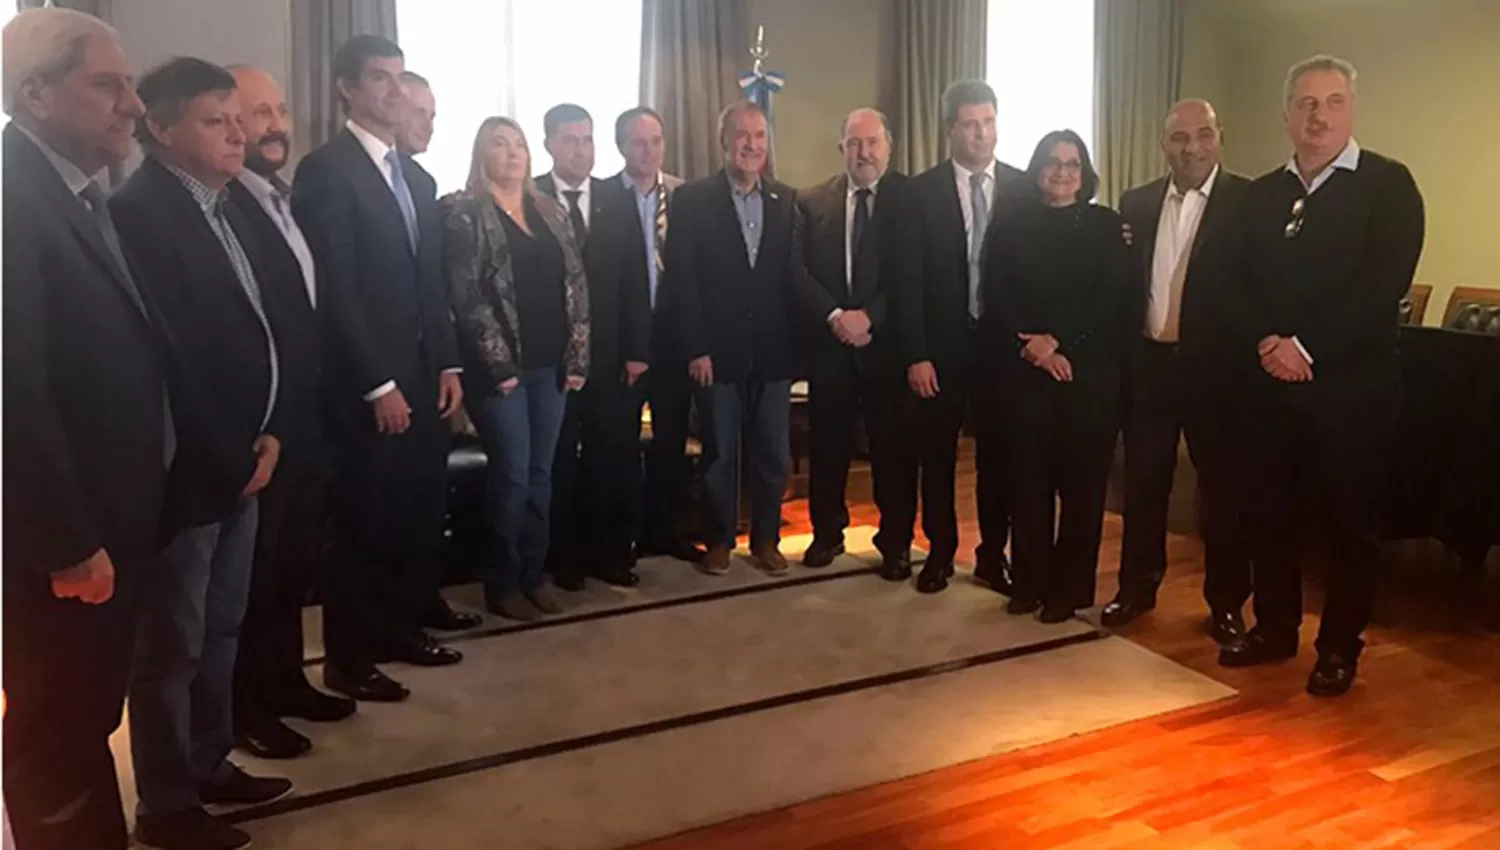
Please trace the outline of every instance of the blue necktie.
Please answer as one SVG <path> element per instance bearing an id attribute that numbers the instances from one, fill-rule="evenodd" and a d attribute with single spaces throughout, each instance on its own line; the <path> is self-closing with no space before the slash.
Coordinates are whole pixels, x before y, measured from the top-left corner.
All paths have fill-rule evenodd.
<path id="1" fill-rule="evenodd" d="M 983 310 L 980 286 L 980 257 L 988 221 L 988 213 L 983 188 L 985 176 L 982 172 L 970 175 L 972 218 L 970 235 L 969 268 L 969 313 L 972 318 L 977 319 L 981 317 Z"/>
<path id="2" fill-rule="evenodd" d="M 416 213 L 411 193 L 403 172 L 398 152 L 393 149 L 386 154 L 386 160 L 391 169 L 391 188 L 405 223 L 412 248 L 416 251 L 418 240 L 418 233 Z"/>

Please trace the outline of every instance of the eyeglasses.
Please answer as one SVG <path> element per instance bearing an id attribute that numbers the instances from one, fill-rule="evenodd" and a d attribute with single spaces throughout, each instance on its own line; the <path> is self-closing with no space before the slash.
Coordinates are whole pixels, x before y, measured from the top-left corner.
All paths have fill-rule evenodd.
<path id="1" fill-rule="evenodd" d="M 1082 169 L 1082 163 L 1077 160 L 1071 160 L 1066 162 L 1056 159 L 1049 159 L 1046 165 L 1047 169 L 1073 174 L 1081 173 Z"/>
<path id="2" fill-rule="evenodd" d="M 1303 226 L 1304 220 L 1305 198 L 1299 198 L 1293 202 L 1291 209 L 1291 220 L 1284 226 L 1284 234 L 1287 239 L 1293 239 L 1299 234 Z"/>

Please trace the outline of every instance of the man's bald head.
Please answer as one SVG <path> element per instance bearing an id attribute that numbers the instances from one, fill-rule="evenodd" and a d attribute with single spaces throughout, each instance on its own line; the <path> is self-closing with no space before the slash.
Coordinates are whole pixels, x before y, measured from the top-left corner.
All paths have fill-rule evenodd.
<path id="1" fill-rule="evenodd" d="M 1209 101 L 1201 99 L 1187 99 L 1173 105 L 1165 117 L 1162 141 L 1162 149 L 1172 172 L 1174 183 L 1183 191 L 1201 186 L 1219 165 L 1222 157 L 1222 133 L 1216 111 Z"/>
<path id="2" fill-rule="evenodd" d="M 240 100 L 242 125 L 246 140 L 245 164 L 248 169 L 262 176 L 269 176 L 284 167 L 290 155 L 291 145 L 291 124 L 288 107 L 281 87 L 273 76 L 261 69 L 246 65 L 236 65 L 229 68 L 236 80 L 236 91 Z"/>

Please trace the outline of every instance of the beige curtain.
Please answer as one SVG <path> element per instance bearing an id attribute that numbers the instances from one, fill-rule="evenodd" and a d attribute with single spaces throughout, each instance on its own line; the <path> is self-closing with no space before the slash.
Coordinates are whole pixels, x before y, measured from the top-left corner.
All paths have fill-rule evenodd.
<path id="1" fill-rule="evenodd" d="M 294 135 L 300 154 L 318 148 L 341 128 L 344 118 L 334 87 L 331 66 L 335 52 L 348 39 L 356 35 L 373 34 L 397 40 L 396 0 L 294 0 L 291 4 L 292 22 L 292 77 L 289 95 L 293 112 Z"/>
<path id="2" fill-rule="evenodd" d="M 1096 160 L 1101 179 L 1098 201 L 1114 206 L 1125 189 L 1158 177 L 1164 171 L 1159 144 L 1163 116 L 1180 95 L 1183 50 L 1183 14 L 1180 0 L 1095 0 L 1096 113 Z"/>
<path id="3" fill-rule="evenodd" d="M 706 177 L 722 165 L 715 127 L 719 112 L 738 96 L 737 74 L 751 64 L 746 4 L 740 0 L 645 0 L 643 7 L 641 70 L 641 100 L 661 113 L 666 131 L 666 171 L 690 180 Z"/>
<path id="4" fill-rule="evenodd" d="M 948 155 L 946 137 L 941 118 L 941 95 L 950 83 L 960 79 L 984 77 L 986 64 L 987 0 L 894 0 L 896 78 L 888 81 L 880 101 L 890 120 L 895 141 L 892 163 L 897 169 L 912 175 L 931 167 Z"/>

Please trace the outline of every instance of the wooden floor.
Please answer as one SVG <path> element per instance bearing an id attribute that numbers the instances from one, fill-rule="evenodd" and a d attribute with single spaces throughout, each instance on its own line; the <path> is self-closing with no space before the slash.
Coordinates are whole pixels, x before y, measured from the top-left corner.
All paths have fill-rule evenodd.
<path id="1" fill-rule="evenodd" d="M 1433 543 L 1390 544 L 1381 566 L 1388 574 L 1355 689 L 1342 699 L 1320 700 L 1304 694 L 1320 604 L 1317 575 L 1309 576 L 1302 656 L 1285 664 L 1248 670 L 1225 670 L 1216 665 L 1216 647 L 1202 634 L 1201 545 L 1190 537 L 1172 536 L 1169 573 L 1157 610 L 1121 632 L 1131 640 L 1236 688 L 1241 695 L 1225 701 L 743 819 L 646 845 L 642 850 L 840 850 L 1070 848 L 1160 848 L 1290 850 L 1297 848 L 1454 848 L 1500 850 L 1500 556 L 1493 552 L 1486 572 L 1466 574 Z M 1114 592 L 1122 522 L 1109 514 L 1101 560 L 1100 602 Z M 963 557 L 971 558 L 977 539 L 970 462 L 960 476 Z M 865 484 L 851 482 L 855 524 L 878 521 Z M 809 531 L 805 501 L 786 509 L 792 533 Z"/>

